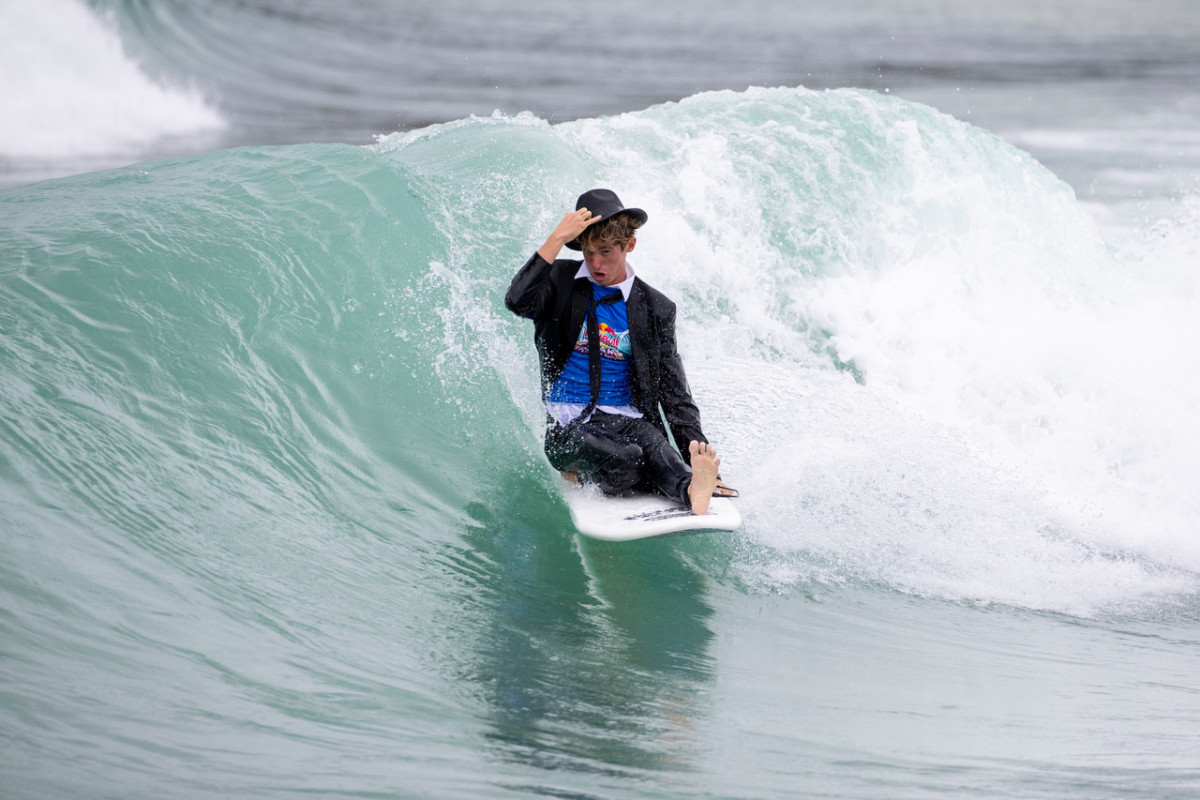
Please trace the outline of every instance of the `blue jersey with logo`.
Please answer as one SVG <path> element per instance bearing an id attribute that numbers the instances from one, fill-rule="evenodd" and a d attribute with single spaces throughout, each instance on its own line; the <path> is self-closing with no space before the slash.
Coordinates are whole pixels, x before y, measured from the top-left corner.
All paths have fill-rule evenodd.
<path id="1" fill-rule="evenodd" d="M 632 406 L 633 400 L 630 377 L 631 351 L 626 303 L 622 300 L 612 303 L 598 303 L 599 299 L 621 291 L 617 288 L 593 284 L 593 303 L 596 309 L 601 353 L 601 382 L 598 406 Z M 590 402 L 589 348 L 586 322 L 581 328 L 572 353 L 562 373 L 547 394 L 546 401 L 550 403 L 585 404 Z"/>

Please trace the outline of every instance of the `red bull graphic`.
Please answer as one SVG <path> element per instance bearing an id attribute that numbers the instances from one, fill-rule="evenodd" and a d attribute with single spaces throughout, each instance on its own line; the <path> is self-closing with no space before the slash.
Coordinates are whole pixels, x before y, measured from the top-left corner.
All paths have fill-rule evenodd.
<path id="1" fill-rule="evenodd" d="M 605 322 L 599 322 L 598 329 L 602 358 L 617 361 L 625 360 L 631 353 L 631 349 L 628 330 L 618 332 Z M 586 325 L 582 329 L 574 347 L 574 351 L 586 355 L 589 351 L 586 330 Z"/>

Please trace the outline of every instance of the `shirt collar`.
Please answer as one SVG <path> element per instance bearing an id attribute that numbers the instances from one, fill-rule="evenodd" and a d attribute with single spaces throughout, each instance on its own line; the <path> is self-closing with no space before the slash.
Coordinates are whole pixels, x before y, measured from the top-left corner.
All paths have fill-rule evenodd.
<path id="1" fill-rule="evenodd" d="M 635 277 L 635 275 L 632 265 L 626 262 L 626 279 L 615 286 L 622 292 L 623 300 L 628 302 Z M 587 268 L 586 262 L 583 262 L 574 279 L 586 278 L 596 285 Z"/>

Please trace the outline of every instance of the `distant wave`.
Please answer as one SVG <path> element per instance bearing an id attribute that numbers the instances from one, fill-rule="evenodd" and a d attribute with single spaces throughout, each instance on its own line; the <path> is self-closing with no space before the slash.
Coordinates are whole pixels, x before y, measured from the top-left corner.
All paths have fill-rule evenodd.
<path id="1" fill-rule="evenodd" d="M 226 125 L 220 113 L 194 89 L 164 85 L 147 74 L 123 49 L 117 33 L 77 0 L 17 0 L 7 4 L 5 24 L 0 27 L 0 111 L 6 122 L 0 126 L 0 157 L 11 159 L 63 159 L 129 152 L 166 138 L 220 130 Z"/>

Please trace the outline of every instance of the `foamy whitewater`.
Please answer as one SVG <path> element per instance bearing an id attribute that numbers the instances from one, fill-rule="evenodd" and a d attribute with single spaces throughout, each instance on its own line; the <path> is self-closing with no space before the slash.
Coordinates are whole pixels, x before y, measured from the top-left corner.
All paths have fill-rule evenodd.
<path id="1" fill-rule="evenodd" d="M 1200 211 L 1195 20 L 1184 3 L 944 4 L 938 2 L 613 6 L 614 16 L 457 4 L 194 3 L 54 3 L 1 5 L 5 100 L 0 228 L 0 790 L 2 798 L 568 797 L 607 798 L 1191 798 L 1199 792 L 1200 370 Z M 632 261 L 641 277 L 677 300 L 679 344 L 694 393 L 746 522 L 738 533 L 611 545 L 578 537 L 541 448 L 542 417 L 531 326 L 502 307 L 509 279 L 584 188 L 609 186 L 650 214 Z M 565 74 L 535 45 L 565 41 L 583 21 L 598 28 L 590 78 Z M 642 23 L 624 38 L 603 26 L 631 17 Z"/>
<path id="2" fill-rule="evenodd" d="M 1027 156 L 979 130 L 922 107 L 860 93 L 753 90 L 700 96 L 646 112 L 558 126 L 553 141 L 581 163 L 612 164 L 597 181 L 621 186 L 655 216 L 655 236 L 644 236 L 637 261 L 655 264 L 655 282 L 688 307 L 680 338 L 704 407 L 737 408 L 714 421 L 736 462 L 754 463 L 765 542 L 801 557 L 866 556 L 871 569 L 912 590 L 1085 613 L 1124 595 L 1133 579 L 1148 595 L 1187 590 L 1200 563 L 1195 524 L 1200 508 L 1188 487 L 1200 478 L 1200 424 L 1189 411 L 1198 403 L 1196 272 L 1186 254 L 1167 267 L 1163 255 L 1188 253 L 1195 228 L 1161 229 L 1145 255 L 1113 251 L 1068 188 Z M 536 119 L 516 120 L 534 132 L 514 133 L 500 119 L 388 139 L 421 151 L 436 141 L 482 136 L 481 149 L 546 130 Z M 474 221 L 444 233 L 463 255 L 449 269 L 456 275 L 491 257 L 472 246 Z M 452 190 L 474 196 L 490 176 L 473 172 Z M 515 188 L 504 174 L 491 194 L 507 197 Z M 537 222 L 552 227 L 553 208 Z M 781 575 L 798 569 L 790 556 Z"/>

